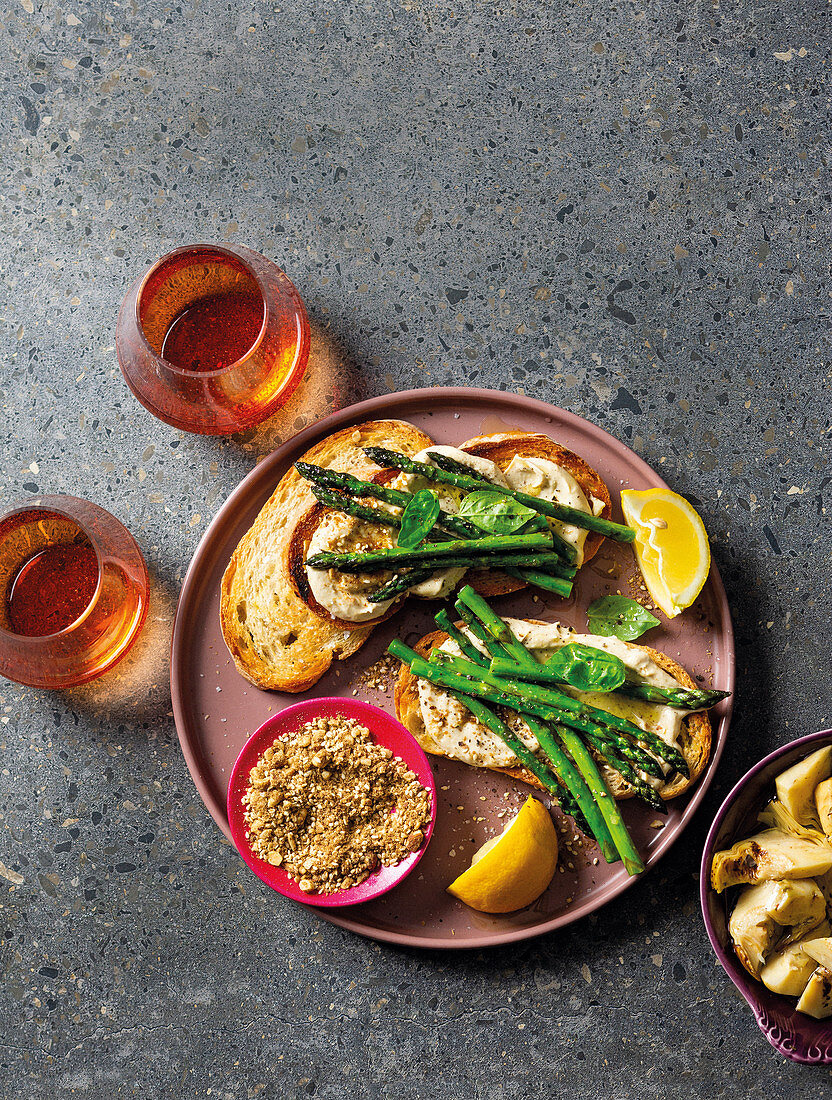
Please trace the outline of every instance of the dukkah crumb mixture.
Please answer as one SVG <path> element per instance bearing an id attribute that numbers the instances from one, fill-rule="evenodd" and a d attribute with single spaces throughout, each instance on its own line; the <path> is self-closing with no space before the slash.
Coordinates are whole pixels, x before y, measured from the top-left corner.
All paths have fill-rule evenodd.
<path id="1" fill-rule="evenodd" d="M 255 853 L 273 865 L 283 867 L 304 892 L 332 893 L 359 884 L 381 865 L 393 866 L 421 847 L 430 818 L 431 796 L 406 765 L 389 750 L 375 743 L 368 730 L 354 719 L 331 717 L 308 722 L 293 737 L 273 742 L 250 772 L 248 789 L 243 797 L 249 844 Z"/>
<path id="2" fill-rule="evenodd" d="M 360 687 L 380 692 L 387 692 L 392 686 L 394 681 L 397 677 L 400 664 L 397 659 L 389 655 L 384 654 L 363 672 L 359 680 L 359 687 L 353 690 L 352 695 L 357 695 Z"/>

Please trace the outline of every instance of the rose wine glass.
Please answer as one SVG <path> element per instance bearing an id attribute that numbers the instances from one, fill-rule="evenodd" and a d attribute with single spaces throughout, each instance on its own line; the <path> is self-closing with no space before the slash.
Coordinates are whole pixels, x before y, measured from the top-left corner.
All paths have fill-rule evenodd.
<path id="1" fill-rule="evenodd" d="M 116 331 L 116 347 L 121 370 L 131 391 L 150 412 L 172 426 L 196 433 L 219 435 L 237 432 L 261 422 L 284 403 L 303 375 L 309 356 L 310 332 L 306 310 L 296 289 L 283 271 L 265 257 L 243 246 L 198 244 L 182 247 L 161 258 L 130 287 L 120 310 Z"/>
<path id="2" fill-rule="evenodd" d="M 134 538 L 117 519 L 96 505 L 72 496 L 51 495 L 37 498 L 10 511 L 0 519 L 0 675 L 23 684 L 44 688 L 64 688 L 84 683 L 108 671 L 126 654 L 138 635 L 148 611 L 149 581 L 146 565 Z"/>

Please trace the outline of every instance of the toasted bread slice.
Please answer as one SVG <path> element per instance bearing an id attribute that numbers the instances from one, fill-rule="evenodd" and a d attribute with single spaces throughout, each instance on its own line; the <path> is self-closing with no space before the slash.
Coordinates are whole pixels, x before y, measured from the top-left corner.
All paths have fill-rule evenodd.
<path id="1" fill-rule="evenodd" d="M 237 548 L 223 576 L 221 592 L 221 619 L 224 638 L 240 672 L 258 687 L 298 692 L 313 686 L 334 660 L 349 657 L 363 644 L 374 626 L 396 612 L 398 603 L 373 622 L 356 623 L 334 617 L 313 598 L 302 564 L 313 532 L 328 511 L 316 501 L 307 482 L 292 469 L 288 471 Z M 380 470 L 361 451 L 371 445 L 383 446 L 411 455 L 431 446 L 433 440 L 407 422 L 390 420 L 370 422 L 335 433 L 311 449 L 303 460 L 381 482 L 397 477 L 397 471 Z M 603 516 L 611 515 L 610 496 L 600 476 L 580 458 L 541 434 L 513 432 L 468 440 L 461 448 L 482 455 L 506 469 L 516 453 L 548 458 L 570 471 L 588 496 L 593 494 L 604 502 Z M 526 588 L 523 583 L 496 571 L 471 570 L 465 580 L 485 597 Z M 585 543 L 585 561 L 595 553 L 603 538 L 590 532 Z"/>
<path id="2" fill-rule="evenodd" d="M 706 713 L 697 712 L 688 716 L 683 720 L 679 747 L 690 769 L 690 778 L 677 774 L 671 783 L 663 786 L 658 793 L 666 801 L 684 793 L 699 777 L 709 760 L 712 736 L 711 724 Z M 405 664 L 401 665 L 394 696 L 397 717 L 427 752 L 445 756 L 432 741 L 423 722 L 418 691 L 418 679 Z M 684 687 L 693 688 L 697 686 L 686 671 L 669 657 L 649 647 L 626 643 L 630 648 L 646 652 L 661 668 L 679 681 Z M 633 797 L 633 790 L 617 772 L 605 767 L 605 774 L 615 799 L 620 800 Z M 443 631 L 432 631 L 412 647 L 421 655 L 428 658 L 431 650 L 441 645 L 448 637 Z M 511 769 L 497 768 L 488 769 L 502 772 L 541 790 L 540 781 L 523 766 Z"/>
<path id="3" fill-rule="evenodd" d="M 501 470 L 505 470 L 516 455 L 547 459 L 571 473 L 587 497 L 593 496 L 602 501 L 604 506 L 600 514 L 604 518 L 612 518 L 612 508 L 610 494 L 600 475 L 581 458 L 543 434 L 517 431 L 474 437 L 461 444 L 459 449 L 494 462 Z M 477 591 L 486 596 L 510 593 L 527 587 L 523 582 L 499 572 L 470 571 L 466 579 Z M 589 531 L 584 544 L 584 565 L 596 554 L 604 540 L 603 536 Z"/>
<path id="4" fill-rule="evenodd" d="M 234 552 L 222 578 L 220 615 L 223 636 L 241 674 L 260 688 L 302 692 L 315 684 L 336 659 L 346 659 L 358 650 L 376 624 L 346 624 L 312 611 L 298 591 L 292 577 L 290 555 L 293 534 L 317 504 L 307 482 L 292 468 L 285 474 Z M 412 455 L 431 445 L 432 440 L 411 424 L 397 420 L 371 421 L 336 432 L 315 445 L 302 457 L 306 461 L 368 478 L 379 469 L 363 454 L 362 447 L 378 445 Z"/>

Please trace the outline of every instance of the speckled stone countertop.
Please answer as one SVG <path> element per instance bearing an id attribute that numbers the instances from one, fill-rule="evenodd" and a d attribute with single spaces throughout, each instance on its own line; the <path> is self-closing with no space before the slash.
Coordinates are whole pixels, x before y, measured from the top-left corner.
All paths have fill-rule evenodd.
<path id="1" fill-rule="evenodd" d="M 4 0 L 0 32 L 2 183 L 0 194 L 3 506 L 40 492 L 78 492 L 116 513 L 140 539 L 154 578 L 153 614 L 132 663 L 90 688 L 56 695 L 0 684 L 2 953 L 0 1095 L 18 1100 L 186 1097 L 479 1098 L 816 1097 L 831 1086 L 829 1070 L 792 1066 L 770 1050 L 710 951 L 699 914 L 695 874 L 709 817 L 749 762 L 796 735 L 831 725 L 829 677 L 830 312 L 829 9 L 824 0 L 795 4 L 442 0 L 269 4 Z M 180 753 L 170 712 L 166 657 L 175 598 L 186 566 L 210 518 L 257 458 L 329 408 L 393 389 L 461 382 L 525 392 L 583 413 L 623 439 L 702 510 L 736 618 L 739 684 L 730 743 L 704 807 L 675 853 L 613 906 L 559 936 L 480 954 L 417 953 L 368 943 L 279 900 L 253 878 L 204 811 Z M 314 329 L 312 369 L 288 410 L 254 432 L 222 441 L 185 435 L 153 420 L 125 389 L 114 358 L 114 318 L 129 281 L 172 246 L 202 239 L 244 242 L 280 262 L 305 296 Z"/>

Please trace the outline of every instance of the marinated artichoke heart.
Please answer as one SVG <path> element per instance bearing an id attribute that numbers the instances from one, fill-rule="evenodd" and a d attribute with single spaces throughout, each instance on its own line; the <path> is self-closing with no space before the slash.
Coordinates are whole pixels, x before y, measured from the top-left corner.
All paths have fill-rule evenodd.
<path id="1" fill-rule="evenodd" d="M 789 881 L 766 882 L 743 890 L 729 920 L 729 931 L 740 961 L 754 977 L 758 977 L 768 954 L 776 945 L 791 942 L 820 925 L 826 916 L 825 898 L 812 880 L 793 880 Z M 785 928 L 791 929 L 788 933 L 783 933 Z"/>
<path id="2" fill-rule="evenodd" d="M 804 949 L 807 955 L 815 961 L 817 965 L 832 971 L 832 938 L 828 936 L 809 937 L 804 944 Z"/>
<path id="3" fill-rule="evenodd" d="M 769 829 L 737 842 L 731 849 L 718 852 L 713 859 L 711 875 L 712 886 L 719 893 L 733 885 L 762 883 L 780 879 L 802 879 L 824 874 L 832 868 L 832 846 L 822 840 L 815 841 L 793 837 L 777 829 Z"/>
<path id="4" fill-rule="evenodd" d="M 814 794 L 816 811 L 823 832 L 828 836 L 832 837 L 832 778 L 827 778 L 816 787 Z"/>
<path id="5" fill-rule="evenodd" d="M 820 966 L 811 976 L 796 1006 L 797 1010 L 818 1019 L 825 1019 L 832 1015 L 832 971 Z"/>
<path id="6" fill-rule="evenodd" d="M 817 962 L 804 949 L 804 944 L 815 937 L 826 937 L 832 934 L 832 928 L 827 921 L 823 921 L 818 927 L 811 930 L 801 939 L 785 946 L 780 946 L 768 956 L 759 976 L 764 985 L 773 992 L 787 996 L 800 997 L 813 973 L 817 968 Z"/>
<path id="7" fill-rule="evenodd" d="M 810 827 L 817 824 L 815 800 L 815 791 L 818 785 L 832 775 L 832 745 L 823 747 L 780 774 L 775 781 L 775 785 L 778 799 L 802 826 Z"/>

